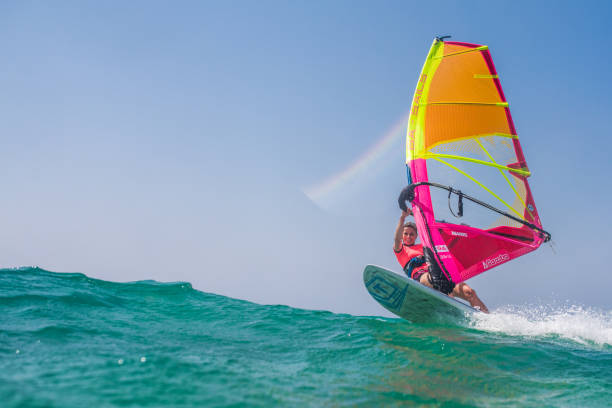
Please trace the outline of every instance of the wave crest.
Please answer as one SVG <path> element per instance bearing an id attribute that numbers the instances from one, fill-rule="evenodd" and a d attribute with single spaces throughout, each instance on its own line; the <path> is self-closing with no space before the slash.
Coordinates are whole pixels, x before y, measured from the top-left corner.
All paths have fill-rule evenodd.
<path id="1" fill-rule="evenodd" d="M 470 321 L 470 326 L 480 330 L 518 336 L 537 337 L 559 337 L 577 342 L 581 344 L 594 344 L 602 346 L 612 346 L 612 311 L 606 312 L 574 305 L 554 308 L 541 306 L 535 307 L 531 306 L 507 307 L 499 309 L 490 314 L 478 314 Z"/>

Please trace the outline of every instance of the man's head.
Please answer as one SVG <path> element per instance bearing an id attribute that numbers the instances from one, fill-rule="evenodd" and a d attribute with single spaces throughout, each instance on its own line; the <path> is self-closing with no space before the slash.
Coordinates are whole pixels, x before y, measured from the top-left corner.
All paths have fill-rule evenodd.
<path id="1" fill-rule="evenodd" d="M 408 222 L 404 224 L 403 233 L 403 243 L 406 245 L 413 245 L 418 235 L 417 229 L 415 223 L 411 222 Z"/>

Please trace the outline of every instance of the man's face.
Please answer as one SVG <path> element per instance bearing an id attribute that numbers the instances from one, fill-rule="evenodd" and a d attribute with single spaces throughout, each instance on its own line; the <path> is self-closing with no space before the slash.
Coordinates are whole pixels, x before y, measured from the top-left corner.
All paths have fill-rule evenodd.
<path id="1" fill-rule="evenodd" d="M 407 245 L 412 245 L 414 244 L 417 237 L 417 233 L 413 228 L 409 227 L 404 227 L 403 234 L 403 243 Z"/>

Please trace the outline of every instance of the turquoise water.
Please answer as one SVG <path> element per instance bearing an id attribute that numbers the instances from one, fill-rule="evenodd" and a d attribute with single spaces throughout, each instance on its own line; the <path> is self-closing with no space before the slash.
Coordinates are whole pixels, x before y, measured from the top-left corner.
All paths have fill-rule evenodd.
<path id="1" fill-rule="evenodd" d="M 611 406 L 612 400 L 612 314 L 577 308 L 533 312 L 529 315 L 517 310 L 504 310 L 461 325 L 415 325 L 399 319 L 355 316 L 277 306 L 266 306 L 194 290 L 189 283 L 162 283 L 154 282 L 114 283 L 89 278 L 81 274 L 59 274 L 36 268 L 0 269 L 0 399 L 3 407 L 58 407 L 251 406 L 468 406 Z"/>

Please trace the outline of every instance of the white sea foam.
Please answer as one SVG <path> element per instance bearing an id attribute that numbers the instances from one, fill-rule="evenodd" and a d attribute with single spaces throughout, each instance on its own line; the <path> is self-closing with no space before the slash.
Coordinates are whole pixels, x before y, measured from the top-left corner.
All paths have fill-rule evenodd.
<path id="1" fill-rule="evenodd" d="M 540 307 L 523 306 L 521 307 L 507 307 L 496 310 L 490 314 L 476 314 L 471 322 L 471 326 L 479 330 L 502 333 L 512 335 L 535 337 L 550 336 L 556 336 L 572 340 L 583 344 L 612 345 L 612 311 L 599 311 L 578 306 L 550 307 Z"/>

